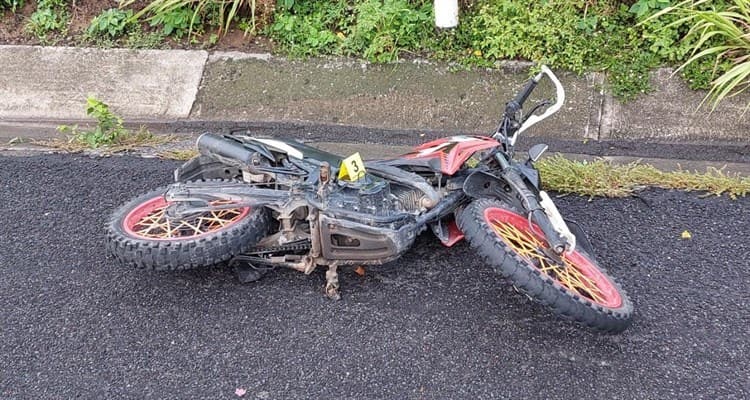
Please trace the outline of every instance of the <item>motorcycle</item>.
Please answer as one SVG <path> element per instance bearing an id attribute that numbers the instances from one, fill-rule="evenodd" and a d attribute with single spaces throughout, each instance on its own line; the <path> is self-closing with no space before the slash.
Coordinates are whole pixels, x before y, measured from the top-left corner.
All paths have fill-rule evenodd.
<path id="1" fill-rule="evenodd" d="M 550 69 L 542 65 L 541 72 L 528 81 L 521 90 L 506 106 L 497 129 L 489 136 L 454 136 L 431 141 L 400 157 L 364 162 L 358 154 L 343 158 L 294 140 L 251 137 L 247 132 L 224 135 L 205 133 L 196 142 L 200 154 L 175 170 L 174 183 L 137 197 L 115 211 L 106 226 L 108 249 L 121 264 L 157 270 L 188 269 L 229 262 L 243 282 L 255 281 L 276 267 L 286 267 L 309 274 L 319 267 L 327 267 L 325 293 L 334 300 L 340 298 L 337 268 L 392 262 L 409 249 L 421 232 L 430 229 L 444 245 L 449 247 L 466 238 L 472 251 L 525 294 L 565 318 L 602 332 L 621 332 L 631 323 L 633 305 L 624 291 L 596 260 L 588 238 L 579 226 L 563 218 L 549 195 L 541 187 L 540 175 L 533 165 L 548 148 L 545 144 L 532 145 L 523 161 L 514 160 L 514 146 L 521 133 L 560 110 L 565 99 L 564 87 Z M 524 112 L 523 105 L 545 75 L 555 85 L 556 99 L 537 103 L 529 112 Z"/>

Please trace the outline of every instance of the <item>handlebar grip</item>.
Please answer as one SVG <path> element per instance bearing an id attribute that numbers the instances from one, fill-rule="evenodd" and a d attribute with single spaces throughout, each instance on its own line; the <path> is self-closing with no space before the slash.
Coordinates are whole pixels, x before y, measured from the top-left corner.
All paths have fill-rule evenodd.
<path id="1" fill-rule="evenodd" d="M 512 101 L 516 103 L 520 107 L 522 107 L 524 102 L 526 101 L 532 92 L 535 88 L 538 82 L 539 81 L 535 79 L 531 79 L 525 86 L 516 96 Z"/>

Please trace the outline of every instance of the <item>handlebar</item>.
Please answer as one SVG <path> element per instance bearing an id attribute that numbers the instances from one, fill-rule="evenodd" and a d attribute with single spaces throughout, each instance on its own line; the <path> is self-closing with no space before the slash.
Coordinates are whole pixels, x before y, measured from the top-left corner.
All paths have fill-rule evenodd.
<path id="1" fill-rule="evenodd" d="M 518 138 L 519 134 L 526 130 L 535 124 L 545 119 L 560 110 L 565 100 L 565 92 L 563 87 L 556 75 L 545 65 L 541 65 L 541 72 L 531 79 L 517 95 L 506 105 L 505 116 L 510 117 L 514 115 L 518 111 L 522 109 L 524 103 L 536 87 L 545 74 L 554 83 L 556 90 L 556 102 L 551 106 L 541 115 L 532 115 L 528 117 L 512 136 L 508 138 L 509 145 L 513 146 Z"/>
<path id="2" fill-rule="evenodd" d="M 557 112 L 563 106 L 565 99 L 565 92 L 563 87 L 556 75 L 546 66 L 542 65 L 541 69 L 542 71 L 538 76 L 546 74 L 554 84 L 556 89 L 556 102 L 541 115 L 531 115 L 519 129 L 515 136 L 513 141 L 515 141 L 515 137 L 533 125 Z"/>
<path id="3" fill-rule="evenodd" d="M 543 74 L 540 73 L 528 82 L 524 87 L 508 105 L 509 108 L 512 105 L 517 105 L 519 109 L 523 107 L 523 105 L 537 85 Z"/>

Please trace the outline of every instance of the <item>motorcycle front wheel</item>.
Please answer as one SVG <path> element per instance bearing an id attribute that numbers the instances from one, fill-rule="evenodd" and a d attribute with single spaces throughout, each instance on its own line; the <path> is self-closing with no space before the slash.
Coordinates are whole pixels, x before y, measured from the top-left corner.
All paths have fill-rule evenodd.
<path id="1" fill-rule="evenodd" d="M 577 249 L 570 254 L 564 254 L 556 259 L 543 250 L 548 246 L 540 228 L 503 202 L 487 199 L 481 199 L 473 202 L 458 215 L 457 221 L 472 248 L 476 250 L 483 260 L 512 283 L 517 288 L 564 318 L 572 320 L 599 331 L 618 334 L 631 324 L 633 306 L 627 295 L 607 272 L 589 255 L 581 249 Z"/>
<path id="2" fill-rule="evenodd" d="M 197 213 L 180 219 L 168 218 L 165 211 L 168 205 L 163 196 L 169 187 L 163 187 L 137 197 L 114 211 L 106 225 L 106 239 L 108 251 L 123 265 L 157 270 L 171 270 L 190 269 L 218 264 L 246 251 L 258 243 L 267 234 L 269 221 L 266 210 L 262 208 L 253 209 L 244 207 Z"/>

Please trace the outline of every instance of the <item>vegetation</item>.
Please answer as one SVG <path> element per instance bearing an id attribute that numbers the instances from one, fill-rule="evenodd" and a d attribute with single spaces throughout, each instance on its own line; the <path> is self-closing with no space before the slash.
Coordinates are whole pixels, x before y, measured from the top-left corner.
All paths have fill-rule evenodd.
<path id="1" fill-rule="evenodd" d="M 112 8 L 102 12 L 92 20 L 86 32 L 89 37 L 96 38 L 102 38 L 115 39 L 124 35 L 134 28 L 135 24 L 132 20 L 133 14 L 133 10 L 123 10 Z"/>
<path id="2" fill-rule="evenodd" d="M 750 177 L 743 177 L 737 174 L 727 174 L 720 170 L 710 168 L 704 173 L 683 171 L 663 172 L 648 164 L 633 163 L 625 165 L 616 165 L 600 159 L 591 162 L 570 160 L 558 155 L 540 160 L 536 165 L 544 179 L 543 184 L 549 189 L 562 193 L 572 193 L 585 196 L 622 197 L 631 195 L 636 191 L 650 186 L 671 189 L 706 192 L 713 195 L 728 194 L 732 199 L 750 194 Z"/>
<path id="3" fill-rule="evenodd" d="M 17 9 L 23 6 L 24 2 L 24 0 L 0 0 L 0 12 L 8 9 L 15 13 Z"/>
<path id="4" fill-rule="evenodd" d="M 697 38 L 692 47 L 691 57 L 679 68 L 682 69 L 697 65 L 710 71 L 715 79 L 710 82 L 711 88 L 706 98 L 712 100 L 714 110 L 718 103 L 727 97 L 742 93 L 750 84 L 750 14 L 750 0 L 734 0 L 727 5 L 722 2 L 718 6 L 715 1 L 701 0 L 689 0 L 665 9 L 651 18 L 655 19 L 667 14 L 680 17 L 673 25 L 691 25 L 689 34 Z"/>
<path id="5" fill-rule="evenodd" d="M 77 126 L 69 126 L 65 125 L 58 127 L 59 131 L 69 136 L 66 144 L 59 141 L 37 142 L 39 144 L 61 148 L 70 151 L 79 151 L 85 149 L 94 149 L 105 147 L 112 151 L 121 151 L 137 146 L 161 144 L 172 139 L 168 137 L 156 137 L 143 128 L 135 132 L 128 129 L 124 126 L 122 118 L 111 112 L 108 105 L 92 96 L 88 96 L 86 104 L 86 114 L 97 121 L 93 129 L 82 129 Z"/>
<path id="6" fill-rule="evenodd" d="M 39 0 L 37 3 L 37 9 L 30 17 L 25 29 L 32 34 L 45 44 L 50 42 L 50 34 L 67 30 L 69 15 L 66 8 L 65 0 Z"/>
<path id="7" fill-rule="evenodd" d="M 198 151 L 194 149 L 175 149 L 171 150 L 165 150 L 158 153 L 159 158 L 186 161 L 191 159 L 199 155 Z"/>
<path id="8" fill-rule="evenodd" d="M 186 35 L 192 27 L 191 23 L 192 23 L 194 15 L 193 11 L 186 7 L 178 7 L 162 13 L 154 15 L 151 19 L 150 24 L 151 27 L 162 26 L 162 33 L 166 36 L 173 35 L 174 37 L 179 39 Z"/>
<path id="9" fill-rule="evenodd" d="M 244 21 L 247 27 L 246 32 L 255 30 L 257 15 L 257 7 L 261 0 L 228 0 L 224 1 L 208 0 L 152 0 L 134 16 L 135 19 L 146 18 L 153 25 L 163 25 L 165 34 L 169 35 L 173 32 L 184 35 L 186 30 L 189 34 L 197 29 L 202 31 L 204 24 L 217 27 L 220 34 L 230 30 L 232 25 Z M 137 0 L 123 0 L 120 7 L 128 7 Z"/>
<path id="10" fill-rule="evenodd" d="M 431 2 L 424 2 L 413 9 L 406 0 L 385 0 L 381 3 L 377 0 L 365 0 L 355 5 L 354 10 L 355 18 L 344 41 L 346 52 L 350 55 L 360 55 L 367 59 L 377 62 L 388 62 L 396 60 L 401 52 L 420 52 L 425 37 L 430 37 L 433 31 L 432 24 L 432 7 Z"/>
<path id="11" fill-rule="evenodd" d="M 133 0 L 120 0 L 120 7 L 105 10 L 93 19 L 81 39 L 85 43 L 104 47 L 121 46 L 140 48 L 160 47 L 170 43 L 211 46 L 232 29 L 240 29 L 247 35 L 264 35 L 273 41 L 275 51 L 293 57 L 336 55 L 362 58 L 374 62 L 393 62 L 405 57 L 425 57 L 446 60 L 465 67 L 491 67 L 501 60 L 520 59 L 535 61 L 578 72 L 601 71 L 607 73 L 609 89 L 625 101 L 650 90 L 648 73 L 660 65 L 682 65 L 679 71 L 692 88 L 711 89 L 710 98 L 714 103 L 745 89 L 750 75 L 750 0 L 549 0 L 537 1 L 461 0 L 461 23 L 456 29 L 442 30 L 433 27 L 433 0 L 152 0 L 144 3 Z M 65 34 L 70 16 L 70 2 L 66 0 L 38 0 L 36 10 L 28 19 L 27 30 L 45 44 Z M 23 5 L 23 0 L 0 0 L 0 10 L 14 10 Z"/>
<path id="12" fill-rule="evenodd" d="M 304 1 L 298 0 L 289 3 L 276 13 L 273 24 L 265 31 L 275 40 L 280 50 L 294 57 L 327 54 L 344 55 L 362 57 L 374 62 L 390 62 L 398 60 L 400 54 L 406 52 L 419 54 L 427 50 L 425 45 L 434 34 L 431 1 L 422 1 L 415 5 L 406 0 L 362 0 L 353 3 L 345 0 L 337 0 L 329 2 Z"/>

